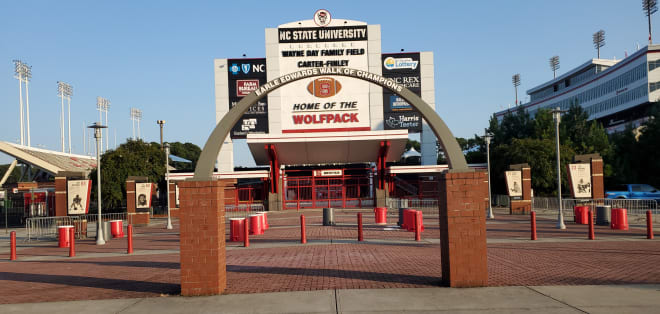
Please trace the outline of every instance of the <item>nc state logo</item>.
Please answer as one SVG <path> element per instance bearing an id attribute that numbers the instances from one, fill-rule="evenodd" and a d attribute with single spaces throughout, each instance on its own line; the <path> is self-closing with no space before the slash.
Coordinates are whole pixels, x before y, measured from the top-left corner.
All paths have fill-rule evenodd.
<path id="1" fill-rule="evenodd" d="M 307 89 L 309 93 L 317 97 L 321 98 L 325 98 L 333 96 L 337 94 L 341 89 L 341 84 L 336 80 L 330 77 L 322 77 L 316 79 L 308 84 Z"/>

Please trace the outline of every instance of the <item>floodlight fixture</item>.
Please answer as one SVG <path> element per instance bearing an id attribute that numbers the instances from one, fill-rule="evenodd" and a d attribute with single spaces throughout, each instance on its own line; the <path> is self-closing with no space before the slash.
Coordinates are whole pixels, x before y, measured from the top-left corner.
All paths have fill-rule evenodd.
<path id="1" fill-rule="evenodd" d="M 515 101 L 516 107 L 518 104 L 518 94 L 517 89 L 520 84 L 520 75 L 519 73 L 512 75 L 512 82 L 514 86 L 515 94 Z"/>
<path id="2" fill-rule="evenodd" d="M 604 46 L 605 44 L 605 31 L 601 29 L 602 30 L 600 30 L 593 34 L 593 42 L 594 46 L 597 50 L 597 58 L 600 59 L 600 48 Z"/>
<path id="3" fill-rule="evenodd" d="M 549 59 L 549 64 L 550 66 L 553 71 L 553 78 L 556 78 L 556 72 L 560 67 L 559 56 L 554 56 Z"/>
<path id="4" fill-rule="evenodd" d="M 642 2 L 643 10 L 648 19 L 649 39 L 649 45 L 653 44 L 652 43 L 652 38 L 651 19 L 651 15 L 656 12 L 657 12 L 658 8 L 657 7 L 657 0 L 642 0 Z"/>

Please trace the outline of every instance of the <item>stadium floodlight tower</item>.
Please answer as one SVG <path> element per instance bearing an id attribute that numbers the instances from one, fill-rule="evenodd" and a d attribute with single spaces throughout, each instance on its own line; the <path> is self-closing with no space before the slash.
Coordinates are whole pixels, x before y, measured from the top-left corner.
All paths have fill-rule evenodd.
<path id="1" fill-rule="evenodd" d="M 105 243 L 103 235 L 103 224 L 101 211 L 102 207 L 101 188 L 101 161 L 99 152 L 101 148 L 100 142 L 102 138 L 101 130 L 108 127 L 95 122 L 94 124 L 89 126 L 88 128 L 94 129 L 94 136 L 96 140 L 96 145 L 97 177 L 97 213 L 97 234 L 96 245 L 104 245 Z"/>
<path id="2" fill-rule="evenodd" d="M 29 91 L 28 84 L 31 77 L 31 66 L 28 65 L 20 60 L 14 60 L 16 77 L 19 81 L 19 95 L 20 117 L 20 144 L 25 146 L 25 136 L 27 130 L 27 146 L 31 146 L 30 133 L 29 96 Z M 26 93 L 25 98 L 26 104 L 25 117 L 26 127 L 24 126 L 23 103 L 22 86 L 25 82 L 25 87 Z"/>
<path id="3" fill-rule="evenodd" d="M 106 124 L 103 128 L 108 128 L 108 120 L 107 116 L 108 110 L 110 106 L 110 101 L 105 98 L 101 97 L 97 97 L 97 109 L 99 112 L 99 125 L 102 123 L 103 117 L 102 113 L 105 112 L 106 114 L 105 120 Z M 109 148 L 108 143 L 108 134 L 107 129 L 105 133 L 106 135 L 106 152 Z M 101 134 L 101 147 L 103 146 L 102 144 L 103 140 L 102 133 Z"/>
<path id="4" fill-rule="evenodd" d="M 602 30 L 600 30 L 593 34 L 593 42 L 594 46 L 597 50 L 597 58 L 600 59 L 600 48 L 604 46 L 605 44 L 605 31 L 601 29 Z"/>
<path id="5" fill-rule="evenodd" d="M 554 56 L 549 59 L 549 64 L 551 68 L 553 71 L 553 78 L 556 78 L 556 72 L 560 67 L 559 57 L 558 56 Z"/>
<path id="6" fill-rule="evenodd" d="M 64 82 L 58 81 L 58 93 L 61 100 L 61 125 L 60 123 L 61 131 L 61 144 L 62 152 L 65 152 L 65 143 L 64 120 L 64 99 L 67 99 L 68 105 L 68 151 L 70 155 L 72 153 L 71 134 L 71 112 L 70 107 L 72 92 L 72 86 Z"/>
<path id="7" fill-rule="evenodd" d="M 515 92 L 515 104 L 517 107 L 518 103 L 518 91 L 517 89 L 521 82 L 520 81 L 520 75 L 519 73 L 512 75 L 512 82 L 514 86 Z"/>
<path id="8" fill-rule="evenodd" d="M 657 12 L 657 0 L 642 0 L 643 10 L 648 19 L 649 39 L 649 45 L 653 44 L 652 43 L 652 38 L 651 19 L 651 15 L 656 12 Z"/>
<path id="9" fill-rule="evenodd" d="M 136 108 L 131 108 L 130 111 L 130 117 L 133 123 L 133 139 L 136 140 L 136 139 L 140 139 L 140 121 L 142 118 L 142 111 Z M 135 122 L 137 122 L 137 136 L 136 138 L 135 126 Z"/>

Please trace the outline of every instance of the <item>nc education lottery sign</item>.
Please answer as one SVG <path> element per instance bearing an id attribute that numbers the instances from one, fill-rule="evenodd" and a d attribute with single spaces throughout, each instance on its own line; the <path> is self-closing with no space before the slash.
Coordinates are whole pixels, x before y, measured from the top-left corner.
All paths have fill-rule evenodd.
<path id="1" fill-rule="evenodd" d="M 91 180 L 68 180 L 67 183 L 67 215 L 79 215 L 88 213 L 89 207 L 89 202 L 91 191 Z"/>
<path id="2" fill-rule="evenodd" d="M 391 79 L 410 90 L 417 95 L 421 97 L 420 53 L 392 53 L 390 54 L 382 54 L 381 59 L 383 76 Z M 420 113 L 418 112 L 403 99 L 389 90 L 383 89 L 383 107 L 385 123 L 383 127 L 387 130 L 398 129 L 406 129 L 412 133 L 422 131 L 422 118 Z"/>
<path id="3" fill-rule="evenodd" d="M 571 185 L 571 189 L 575 198 L 592 198 L 591 183 L 591 173 L 590 164 L 586 163 L 579 163 L 575 164 L 568 164 L 569 172 L 569 177 Z"/>
<path id="4" fill-rule="evenodd" d="M 348 77 L 328 76 L 305 79 L 281 87 L 281 117 L 283 133 L 370 130 L 369 109 L 369 83 Z M 360 26 L 283 28 L 278 28 L 278 54 L 280 75 L 295 73 L 305 69 L 318 68 L 345 67 L 368 72 L 367 25 Z"/>

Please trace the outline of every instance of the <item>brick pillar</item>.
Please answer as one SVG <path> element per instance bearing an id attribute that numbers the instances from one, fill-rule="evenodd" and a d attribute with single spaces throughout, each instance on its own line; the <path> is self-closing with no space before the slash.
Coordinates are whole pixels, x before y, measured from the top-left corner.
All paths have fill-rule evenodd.
<path id="1" fill-rule="evenodd" d="M 169 194 L 169 203 L 171 207 L 170 209 L 170 213 L 171 217 L 175 218 L 179 217 L 179 209 L 177 205 L 176 204 L 176 182 L 174 182 L 170 181 Z"/>
<path id="2" fill-rule="evenodd" d="M 67 195 L 67 177 L 55 177 L 55 216 L 67 216 L 68 214 L 67 208 L 68 204 Z"/>
<path id="3" fill-rule="evenodd" d="M 181 278 L 181 293 L 185 296 L 214 295 L 222 293 L 226 287 L 225 227 L 224 187 L 227 183 L 222 180 L 217 181 L 183 181 L 179 182 L 180 214 L 180 256 Z"/>
<path id="4" fill-rule="evenodd" d="M 510 200 L 510 214 L 520 214 L 525 215 L 531 213 L 531 168 L 522 166 L 520 169 L 522 173 L 522 199 L 518 200 Z"/>
<path id="5" fill-rule="evenodd" d="M 439 200 L 440 222 L 442 279 L 444 284 L 451 287 L 479 287 L 486 286 L 488 279 L 485 212 L 488 198 L 487 172 L 446 172 L 441 175 L 439 185 L 440 196 Z"/>
<path id="6" fill-rule="evenodd" d="M 591 159 L 592 193 L 592 199 L 600 199 L 605 198 L 604 191 L 604 187 L 603 164 L 603 158 L 595 158 Z"/>

